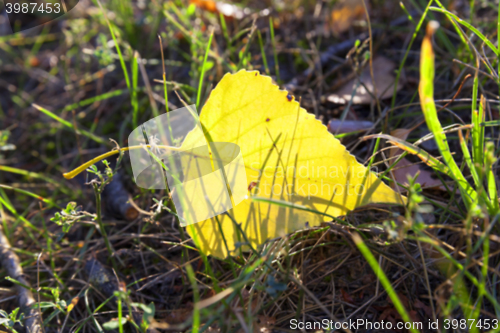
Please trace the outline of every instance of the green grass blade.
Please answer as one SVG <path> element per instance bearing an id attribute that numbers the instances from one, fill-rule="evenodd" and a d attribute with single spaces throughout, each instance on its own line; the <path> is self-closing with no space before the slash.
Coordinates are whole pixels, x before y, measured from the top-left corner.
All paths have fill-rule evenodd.
<path id="1" fill-rule="evenodd" d="M 96 102 L 108 99 L 113 97 L 120 96 L 128 92 L 128 90 L 124 89 L 117 89 L 119 90 L 114 90 L 100 95 L 89 98 L 76 103 L 71 104 L 65 107 L 61 110 L 61 112 L 65 112 L 74 110 L 78 108 L 79 107 L 84 107 L 92 104 Z"/>
<path id="2" fill-rule="evenodd" d="M 410 22 L 414 22 L 413 18 L 411 14 L 407 9 L 403 3 L 404 2 L 401 2 L 399 3 L 401 8 L 405 13 L 408 18 L 408 19 Z M 429 6 L 431 2 L 430 1 L 428 6 Z"/>
<path id="3" fill-rule="evenodd" d="M 457 24 L 455 20 L 450 19 L 451 22 L 457 33 L 457 34 L 466 47 L 467 49 L 467 53 L 468 55 L 472 55 L 473 53 L 471 49 L 467 40 L 460 29 Z M 446 7 L 442 5 L 440 1 L 438 0 L 434 0 L 439 7 L 443 10 L 446 10 Z"/>
<path id="4" fill-rule="evenodd" d="M 257 30 L 258 39 L 262 57 L 262 59 L 266 74 L 269 75 L 270 75 L 270 73 L 268 65 L 264 47 L 260 30 Z"/>
<path id="5" fill-rule="evenodd" d="M 422 43 L 420 66 L 420 74 L 419 93 L 422 109 L 427 125 L 434 136 L 436 142 L 444 161 L 449 168 L 451 176 L 457 183 L 464 202 L 469 209 L 477 199 L 477 194 L 466 180 L 463 174 L 453 158 L 447 139 L 437 115 L 437 111 L 434 99 L 434 74 L 435 70 L 434 59 L 434 53 L 431 40 L 432 36 L 437 28 L 437 22 L 434 21 L 428 24 L 426 35 Z"/>
<path id="6" fill-rule="evenodd" d="M 428 153 L 424 150 L 412 144 L 400 139 L 390 135 L 384 134 L 377 134 L 363 137 L 364 140 L 374 138 L 380 139 L 381 138 L 388 140 L 392 144 L 405 151 L 420 158 L 423 162 L 432 168 L 438 171 L 447 175 L 452 176 L 450 169 L 436 158 Z"/>
<path id="7" fill-rule="evenodd" d="M 298 204 L 283 200 L 275 199 L 270 199 L 262 197 L 256 196 L 251 196 L 251 200 L 257 202 L 263 202 L 283 207 L 305 211 L 313 213 L 319 215 L 328 217 L 332 219 L 341 224 L 345 225 L 348 224 L 335 216 L 326 213 Z"/>
<path id="8" fill-rule="evenodd" d="M 406 60 L 411 49 L 413 43 L 417 36 L 426 17 L 430 7 L 433 1 L 429 1 L 417 25 L 410 41 L 407 48 L 403 58 L 400 64 L 397 72 L 395 81 L 394 86 L 393 95 L 391 103 L 391 109 L 394 108 L 396 100 L 397 88 L 401 73 L 404 66 L 406 62 Z"/>
<path id="9" fill-rule="evenodd" d="M 483 122 L 479 125 L 481 126 L 486 127 L 491 127 L 500 126 L 500 120 L 493 120 L 495 121 L 489 121 Z"/>
<path id="10" fill-rule="evenodd" d="M 76 130 L 73 124 L 67 121 L 56 115 L 52 112 L 36 104 L 32 104 L 33 107 L 48 116 L 57 121 L 63 125 L 76 131 Z M 83 135 L 97 142 L 98 143 L 107 145 L 108 143 L 103 139 L 86 130 L 78 129 L 77 133 L 78 132 Z"/>
<path id="11" fill-rule="evenodd" d="M 484 121 L 484 101 L 482 96 L 479 106 L 479 111 L 478 113 L 477 104 L 478 76 L 477 72 L 474 79 L 473 91 L 472 104 L 472 113 L 471 118 L 473 126 L 472 131 L 472 156 L 475 167 L 480 174 L 483 167 L 484 153 L 484 127 L 479 125 Z"/>
<path id="12" fill-rule="evenodd" d="M 210 48 L 214 33 L 213 34 L 213 30 L 210 34 L 209 40 L 207 44 L 205 53 L 204 58 L 201 69 L 201 73 L 199 81 L 197 94 L 196 107 L 198 114 L 201 110 L 200 109 L 200 103 L 202 88 L 205 71 L 205 65 L 207 61 Z"/>
<path id="13" fill-rule="evenodd" d="M 222 30 L 224 37 L 226 40 L 226 48 L 228 49 L 229 53 L 229 58 L 231 58 L 232 50 L 231 41 L 229 35 L 225 18 L 223 14 L 221 13 L 219 13 L 219 17 Z"/>
<path id="14" fill-rule="evenodd" d="M 167 113 L 169 112 L 168 99 L 168 94 L 166 76 L 165 65 L 165 61 L 164 56 L 162 39 L 160 35 L 158 35 L 160 45 L 161 55 L 162 65 L 163 75 L 162 75 L 164 91 L 165 104 L 166 112 Z"/>
<path id="15" fill-rule="evenodd" d="M 45 203 L 52 207 L 55 207 L 61 210 L 63 210 L 63 208 L 56 204 L 53 200 L 46 198 L 43 197 L 34 193 L 22 189 L 9 186 L 8 185 L 0 184 L 0 188 L 11 190 L 12 190 L 19 193 L 32 197 Z"/>
<path id="16" fill-rule="evenodd" d="M 248 38 L 247 42 L 243 47 L 243 52 L 240 53 L 240 57 L 237 66 L 237 70 L 240 70 L 243 63 L 244 64 L 245 63 L 245 59 L 249 49 L 251 43 L 253 39 L 255 32 L 256 28 L 255 24 L 254 26 L 253 24 L 249 34 L 247 38 Z"/>
<path id="17" fill-rule="evenodd" d="M 18 214 L 15 208 L 6 200 L 0 195 L 0 204 L 6 207 L 14 216 L 22 221 L 28 227 L 33 230 L 38 232 L 39 230 L 40 229 L 36 227 L 24 217 L 22 215 Z"/>
<path id="18" fill-rule="evenodd" d="M 449 17 L 450 18 L 452 18 L 476 34 L 481 40 L 483 42 L 496 54 L 498 54 L 498 49 L 490 42 L 486 36 L 485 36 L 478 30 L 467 22 L 459 18 L 459 17 L 452 13 L 444 9 L 430 6 L 430 10 L 442 13 Z"/>
<path id="19" fill-rule="evenodd" d="M 458 131 L 460 144 L 464 158 L 465 161 L 470 171 L 475 184 L 477 189 L 481 188 L 482 184 L 479 176 L 475 167 L 468 148 L 466 140 L 464 139 L 461 131 Z"/>
<path id="20" fill-rule="evenodd" d="M 277 54 L 276 43 L 275 39 L 274 26 L 272 17 L 270 17 L 269 22 L 270 28 L 271 40 L 273 48 L 274 57 L 275 67 L 276 76 L 278 84 L 282 83 L 281 82 L 279 71 L 278 55 Z"/>
<path id="21" fill-rule="evenodd" d="M 114 42 L 115 48 L 119 57 L 120 62 L 124 75 L 127 87 L 130 91 L 131 87 L 128 71 L 120 48 L 117 40 L 112 26 L 100 1 L 101 0 L 95 0 L 98 4 L 104 17 L 110 31 L 112 38 Z"/>
<path id="22" fill-rule="evenodd" d="M 138 127 L 138 112 L 139 106 L 137 94 L 138 84 L 139 60 L 139 56 L 138 52 L 134 52 L 134 55 L 132 63 L 132 90 L 131 101 L 133 109 L 133 114 L 132 119 L 133 127 L 136 128 Z"/>
<path id="23" fill-rule="evenodd" d="M 386 291 L 389 297 L 392 301 L 396 309 L 404 321 L 409 323 L 413 322 L 390 282 L 386 275 L 371 252 L 363 241 L 361 237 L 357 233 L 353 233 L 352 237 L 355 244 L 358 248 L 361 253 L 365 258 Z M 419 331 L 413 327 L 409 330 L 413 333 L 418 333 Z"/>
<path id="24" fill-rule="evenodd" d="M 58 186 L 61 191 L 66 194 L 70 194 L 75 195 L 74 191 L 71 190 L 67 188 L 65 184 L 58 181 L 46 175 L 26 170 L 8 166 L 2 165 L 0 165 L 0 171 L 8 172 L 21 175 L 30 178 L 34 178 L 43 180 L 54 185 Z"/>
<path id="25" fill-rule="evenodd" d="M 191 333 L 198 333 L 200 326 L 200 310 L 198 306 L 196 305 L 199 303 L 200 299 L 199 291 L 196 280 L 195 274 L 191 265 L 189 264 L 187 265 L 186 266 L 186 270 L 188 277 L 189 281 L 191 284 L 193 292 L 193 297 L 195 305 L 193 310 L 192 329 Z"/>
<path id="26" fill-rule="evenodd" d="M 496 178 L 495 173 L 492 168 L 498 158 L 495 155 L 495 146 L 493 142 L 487 142 L 486 145 L 484 157 L 484 161 L 486 177 L 486 180 L 489 197 L 493 212 L 497 215 L 500 211 L 499 202 L 497 189 Z"/>

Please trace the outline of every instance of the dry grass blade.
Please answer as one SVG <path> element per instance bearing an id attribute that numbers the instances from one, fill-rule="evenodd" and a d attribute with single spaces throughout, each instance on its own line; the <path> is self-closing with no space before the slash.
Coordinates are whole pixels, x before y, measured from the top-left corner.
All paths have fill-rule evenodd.
<path id="1" fill-rule="evenodd" d="M 384 134 L 376 134 L 363 137 L 362 139 L 365 140 L 376 138 L 382 138 L 387 140 L 399 148 L 403 150 L 420 158 L 424 163 L 433 168 L 445 174 L 449 175 L 449 171 L 448 167 L 441 162 L 436 158 L 431 155 L 424 150 L 412 144 L 390 135 Z"/>

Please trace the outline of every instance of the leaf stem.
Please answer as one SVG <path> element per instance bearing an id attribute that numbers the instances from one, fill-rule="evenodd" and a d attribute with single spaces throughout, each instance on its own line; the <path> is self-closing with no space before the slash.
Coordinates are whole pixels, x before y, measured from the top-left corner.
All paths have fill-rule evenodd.
<path id="1" fill-rule="evenodd" d="M 97 183 L 93 183 L 94 193 L 95 191 L 96 203 L 96 219 L 99 226 L 99 229 L 104 240 L 110 258 L 114 268 L 117 269 L 116 263 L 114 259 L 113 252 L 113 250 L 110 243 L 102 221 L 101 204 L 101 190 L 98 184 Z"/>
<path id="2" fill-rule="evenodd" d="M 92 165 L 108 157 L 125 151 L 144 148 L 151 148 L 151 145 L 139 145 L 135 146 L 127 147 L 114 150 L 110 151 L 95 158 L 83 164 L 71 171 L 63 174 L 64 178 L 69 179 L 73 178 L 88 168 Z M 162 145 L 158 145 L 155 147 L 169 149 L 175 151 L 181 151 L 181 149 L 176 147 Z"/>

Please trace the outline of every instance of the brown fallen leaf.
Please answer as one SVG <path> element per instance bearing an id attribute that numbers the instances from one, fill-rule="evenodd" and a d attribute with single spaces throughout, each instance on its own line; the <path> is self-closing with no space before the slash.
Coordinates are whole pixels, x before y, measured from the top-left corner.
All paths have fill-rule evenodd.
<path id="1" fill-rule="evenodd" d="M 372 94 L 374 94 L 374 90 L 370 72 L 370 67 L 367 65 L 363 70 L 360 77 L 360 82 L 358 85 L 358 79 L 355 78 L 344 84 L 340 90 L 335 93 L 330 95 L 327 97 L 328 101 L 338 104 L 346 104 L 352 99 L 352 104 L 369 104 L 373 101 Z M 373 59 L 373 71 L 377 94 L 379 99 L 386 99 L 392 96 L 394 88 L 394 83 L 395 79 L 393 72 L 396 67 L 396 64 L 390 60 L 381 56 L 379 56 Z M 401 82 L 398 82 L 397 91 L 399 91 L 402 87 Z M 354 97 L 353 94 L 354 89 L 355 90 Z"/>
<path id="2" fill-rule="evenodd" d="M 332 10 L 331 15 L 331 20 L 330 24 L 332 32 L 337 36 L 348 30 L 352 26 L 353 21 L 363 19 L 365 16 L 365 10 L 363 4 L 363 0 L 344 0 L 336 3 Z"/>
<path id="3" fill-rule="evenodd" d="M 425 169 L 421 168 L 421 164 L 417 164 L 413 163 L 406 158 L 402 158 L 395 166 L 392 171 L 396 181 L 404 185 L 408 185 L 408 180 L 407 176 L 409 175 L 413 177 L 419 172 L 416 182 L 419 183 L 423 187 L 437 187 L 440 189 L 445 190 L 440 180 L 432 178 L 433 173 Z M 391 135 L 405 141 L 412 130 L 402 128 L 391 131 Z M 390 150 L 389 158 L 392 163 L 396 160 L 396 156 L 400 155 L 404 151 L 394 148 Z M 396 188 L 396 184 L 392 184 L 392 188 Z M 399 187 L 400 191 L 404 191 L 404 188 Z"/>

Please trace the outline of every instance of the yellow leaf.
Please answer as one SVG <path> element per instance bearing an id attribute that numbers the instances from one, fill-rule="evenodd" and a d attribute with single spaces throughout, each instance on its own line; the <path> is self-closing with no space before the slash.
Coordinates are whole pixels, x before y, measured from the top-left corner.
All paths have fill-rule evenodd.
<path id="1" fill-rule="evenodd" d="M 282 236 L 307 227 L 317 226 L 324 221 L 332 221 L 331 216 L 340 216 L 357 207 L 373 203 L 403 204 L 406 200 L 382 182 L 372 173 L 366 173 L 366 168 L 357 161 L 314 115 L 301 108 L 293 97 L 273 84 L 270 77 L 262 76 L 258 72 L 242 70 L 235 74 L 226 74 L 211 94 L 200 115 L 200 121 L 212 142 L 229 142 L 239 145 L 244 161 L 249 189 L 248 197 L 225 214 L 187 226 L 187 230 L 200 250 L 207 254 L 222 258 L 236 254 L 237 244 L 245 242 L 233 220 L 240 224 L 251 246 L 255 248 L 267 240 Z M 191 147 L 206 145 L 205 138 L 197 132 L 191 132 L 182 144 Z M 265 198 L 266 202 L 253 200 L 252 197 Z M 270 203 L 269 200 L 280 202 L 282 204 Z M 303 209 L 296 209 L 293 205 L 299 206 Z"/>

